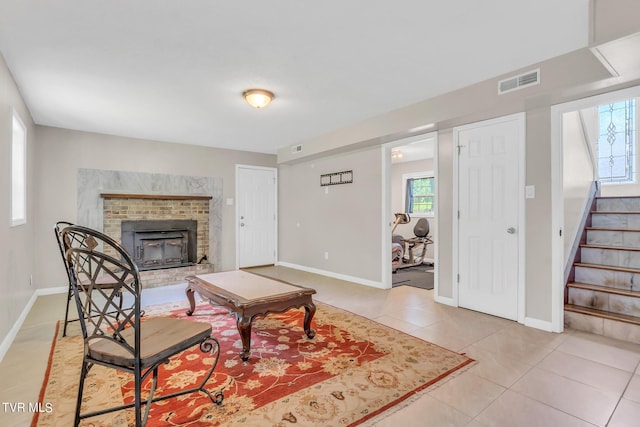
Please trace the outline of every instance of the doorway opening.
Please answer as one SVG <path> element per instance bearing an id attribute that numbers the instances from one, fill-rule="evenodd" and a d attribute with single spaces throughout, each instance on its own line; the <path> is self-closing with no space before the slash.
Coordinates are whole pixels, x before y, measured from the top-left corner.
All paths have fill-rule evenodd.
<path id="1" fill-rule="evenodd" d="M 438 274 L 437 263 L 437 241 L 436 237 L 437 223 L 437 132 L 414 136 L 383 145 L 383 165 L 385 189 L 383 200 L 383 268 L 382 272 L 383 287 L 412 286 L 427 289 L 436 289 Z M 428 223 L 428 231 L 423 230 Z"/>
<path id="2" fill-rule="evenodd" d="M 632 87 L 553 106 L 551 111 L 552 159 L 552 230 L 560 231 L 553 240 L 552 251 L 552 323 L 554 331 L 561 332 L 564 328 L 565 296 L 571 296 L 565 288 L 577 252 L 581 251 L 580 241 L 592 200 L 596 196 L 612 198 L 639 195 L 640 187 L 636 172 L 640 164 L 636 146 L 638 133 L 636 125 L 639 121 L 637 104 L 640 100 L 640 87 Z"/>

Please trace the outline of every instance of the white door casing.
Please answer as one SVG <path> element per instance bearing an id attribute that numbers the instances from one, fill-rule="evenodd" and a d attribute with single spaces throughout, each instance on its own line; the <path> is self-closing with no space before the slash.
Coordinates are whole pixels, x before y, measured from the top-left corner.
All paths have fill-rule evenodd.
<path id="1" fill-rule="evenodd" d="M 524 132 L 524 113 L 472 124 L 454 129 L 454 143 L 458 146 L 457 171 L 457 211 L 459 216 L 457 227 L 457 258 L 454 262 L 454 276 L 458 281 L 458 305 L 467 308 L 509 319 L 522 321 L 524 315 L 523 266 L 524 214 L 523 194 Z"/>
<path id="2" fill-rule="evenodd" d="M 236 165 L 236 267 L 241 268 L 255 266 L 276 264 L 277 235 L 277 169 L 252 166 Z"/>

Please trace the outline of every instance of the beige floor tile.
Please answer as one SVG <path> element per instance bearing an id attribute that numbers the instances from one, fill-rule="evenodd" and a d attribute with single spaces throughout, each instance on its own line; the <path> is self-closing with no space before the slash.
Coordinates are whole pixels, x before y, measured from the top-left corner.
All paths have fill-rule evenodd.
<path id="1" fill-rule="evenodd" d="M 533 367 L 516 359 L 510 357 L 500 352 L 488 350 L 480 347 L 475 344 L 468 347 L 463 350 L 467 355 L 478 362 L 470 368 L 470 372 L 504 387 L 510 387 Z"/>
<path id="2" fill-rule="evenodd" d="M 473 418 L 488 406 L 507 389 L 471 373 L 466 373 L 453 378 L 430 392 L 429 395 Z"/>
<path id="3" fill-rule="evenodd" d="M 385 315 L 373 318 L 377 322 L 385 325 L 397 330 L 410 334 L 417 329 L 419 329 L 419 326 L 412 323 L 401 320 L 388 315 Z"/>
<path id="4" fill-rule="evenodd" d="M 610 421 L 607 425 L 607 427 L 635 427 L 640 425 L 640 403 L 631 401 L 623 398 L 618 405 Z"/>
<path id="5" fill-rule="evenodd" d="M 640 404 L 640 375 L 635 374 L 632 378 L 627 387 L 625 391 L 623 396 L 624 398 L 635 402 Z"/>
<path id="6" fill-rule="evenodd" d="M 395 412 L 382 419 L 364 425 L 380 427 L 466 427 L 471 420 L 471 418 L 451 407 L 433 398 L 428 395 L 424 395 L 403 409 Z"/>
<path id="7" fill-rule="evenodd" d="M 603 391 L 593 387 L 540 369 L 534 368 L 529 372 L 510 389 L 514 391 L 598 426 L 604 426 L 613 412 L 620 396 L 615 393 Z"/>
<path id="8" fill-rule="evenodd" d="M 527 342 L 538 346 L 542 346 L 556 348 L 569 338 L 569 334 L 557 333 L 549 332 L 525 326 L 515 322 L 511 322 L 508 326 L 501 331 L 502 334 L 515 340 Z"/>
<path id="9" fill-rule="evenodd" d="M 452 332 L 438 322 L 439 323 L 415 330 L 412 334 L 417 337 L 453 351 L 460 352 L 465 348 L 472 344 L 476 340 L 467 338 L 461 337 Z"/>
<path id="10" fill-rule="evenodd" d="M 416 325 L 418 327 L 424 327 L 439 321 L 439 314 L 428 309 L 418 308 L 399 308 L 403 305 L 395 305 L 385 308 L 382 314 L 388 316 Z"/>
<path id="11" fill-rule="evenodd" d="M 593 387 L 601 390 L 615 393 L 617 395 L 621 395 L 624 391 L 631 378 L 632 373 L 579 357 L 559 351 L 555 351 L 548 356 L 541 362 L 536 367 L 553 373 Z"/>
<path id="12" fill-rule="evenodd" d="M 475 418 L 476 421 L 487 427 L 593 427 L 593 425 L 542 403 L 512 391 L 508 390 L 497 399 L 484 411 Z"/>
<path id="13" fill-rule="evenodd" d="M 475 419 L 473 420 L 472 420 L 464 427 L 487 427 L 486 425 L 482 424 L 478 421 Z"/>
<path id="14" fill-rule="evenodd" d="M 570 335 L 557 349 L 563 352 L 587 359 L 630 372 L 634 372 L 637 368 L 640 361 L 640 345 L 627 343 L 608 338 L 586 333 L 576 333 Z"/>
<path id="15" fill-rule="evenodd" d="M 531 341 L 526 336 L 519 336 L 510 331 L 502 330 L 483 339 L 477 342 L 478 347 L 489 351 L 498 352 L 512 359 L 518 360 L 529 365 L 535 365 L 553 351 L 553 344 L 549 345 L 541 345 Z"/>
<path id="16" fill-rule="evenodd" d="M 63 294 L 56 294 L 39 297 L 35 301 L 31 310 L 23 323 L 23 327 L 36 326 L 45 323 L 55 322 L 57 320 L 63 320 L 65 314 L 64 312 L 67 299 L 67 293 Z M 74 313 L 77 314 L 75 306 L 71 306 L 69 311 L 70 313 L 70 317 L 74 317 Z"/>

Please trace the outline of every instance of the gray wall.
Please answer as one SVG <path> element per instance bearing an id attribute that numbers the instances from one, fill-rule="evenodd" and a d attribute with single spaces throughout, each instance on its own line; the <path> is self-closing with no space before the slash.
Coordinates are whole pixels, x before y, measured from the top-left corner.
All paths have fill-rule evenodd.
<path id="1" fill-rule="evenodd" d="M 573 244 L 578 234 L 582 232 L 580 228 L 595 177 L 594 168 L 589 152 L 588 143 L 582 129 L 582 124 L 579 110 L 563 114 L 563 183 L 564 205 L 564 256 L 565 264 L 572 258 L 571 253 Z"/>
<path id="2" fill-rule="evenodd" d="M 34 191 L 36 185 L 34 177 L 35 139 L 34 125 L 31 116 L 22 99 L 18 89 L 6 65 L 4 58 L 0 55 L 0 200 L 2 200 L 0 212 L 0 269 L 0 344 L 8 334 L 33 294 L 34 289 L 30 284 L 30 276 L 38 259 L 34 257 L 34 251 L 37 246 L 34 242 L 34 227 L 37 221 Z M 10 174 L 11 166 L 12 120 L 12 106 L 16 110 L 27 128 L 27 190 L 28 194 L 27 207 L 27 224 L 10 228 L 10 215 L 11 185 Z M 6 349 L 0 346 L 0 358 Z"/>
<path id="3" fill-rule="evenodd" d="M 291 264 L 301 267 L 349 276 L 367 281 L 380 282 L 381 275 L 379 263 L 382 243 L 380 236 L 382 218 L 381 211 L 381 150 L 377 147 L 370 149 L 293 165 L 279 165 L 279 262 Z M 320 175 L 353 169 L 353 183 L 320 187 Z M 329 253 L 328 259 L 323 255 Z"/>
<path id="4" fill-rule="evenodd" d="M 35 160 L 38 215 L 34 230 L 39 242 L 33 254 L 34 258 L 40 260 L 35 267 L 34 280 L 39 289 L 63 285 L 65 281 L 64 272 L 58 258 L 52 232 L 53 225 L 57 220 L 77 221 L 77 172 L 79 168 L 111 170 L 223 178 L 223 200 L 235 197 L 235 164 L 241 164 L 274 167 L 276 157 L 272 155 L 134 139 L 39 126 L 36 129 L 36 156 Z M 229 270 L 235 268 L 235 206 L 223 203 L 220 263 L 219 270 Z"/>

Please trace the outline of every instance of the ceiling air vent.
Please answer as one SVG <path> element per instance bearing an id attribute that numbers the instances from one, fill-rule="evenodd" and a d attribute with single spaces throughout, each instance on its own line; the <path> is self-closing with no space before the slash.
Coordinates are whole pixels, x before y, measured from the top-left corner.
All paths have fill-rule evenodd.
<path id="1" fill-rule="evenodd" d="M 291 153 L 298 153 L 302 152 L 302 146 L 301 144 L 299 145 L 291 146 Z"/>
<path id="2" fill-rule="evenodd" d="M 526 87 L 539 84 L 540 82 L 540 69 L 534 70 L 517 76 L 502 80 L 498 82 L 498 93 L 499 95 Z"/>

